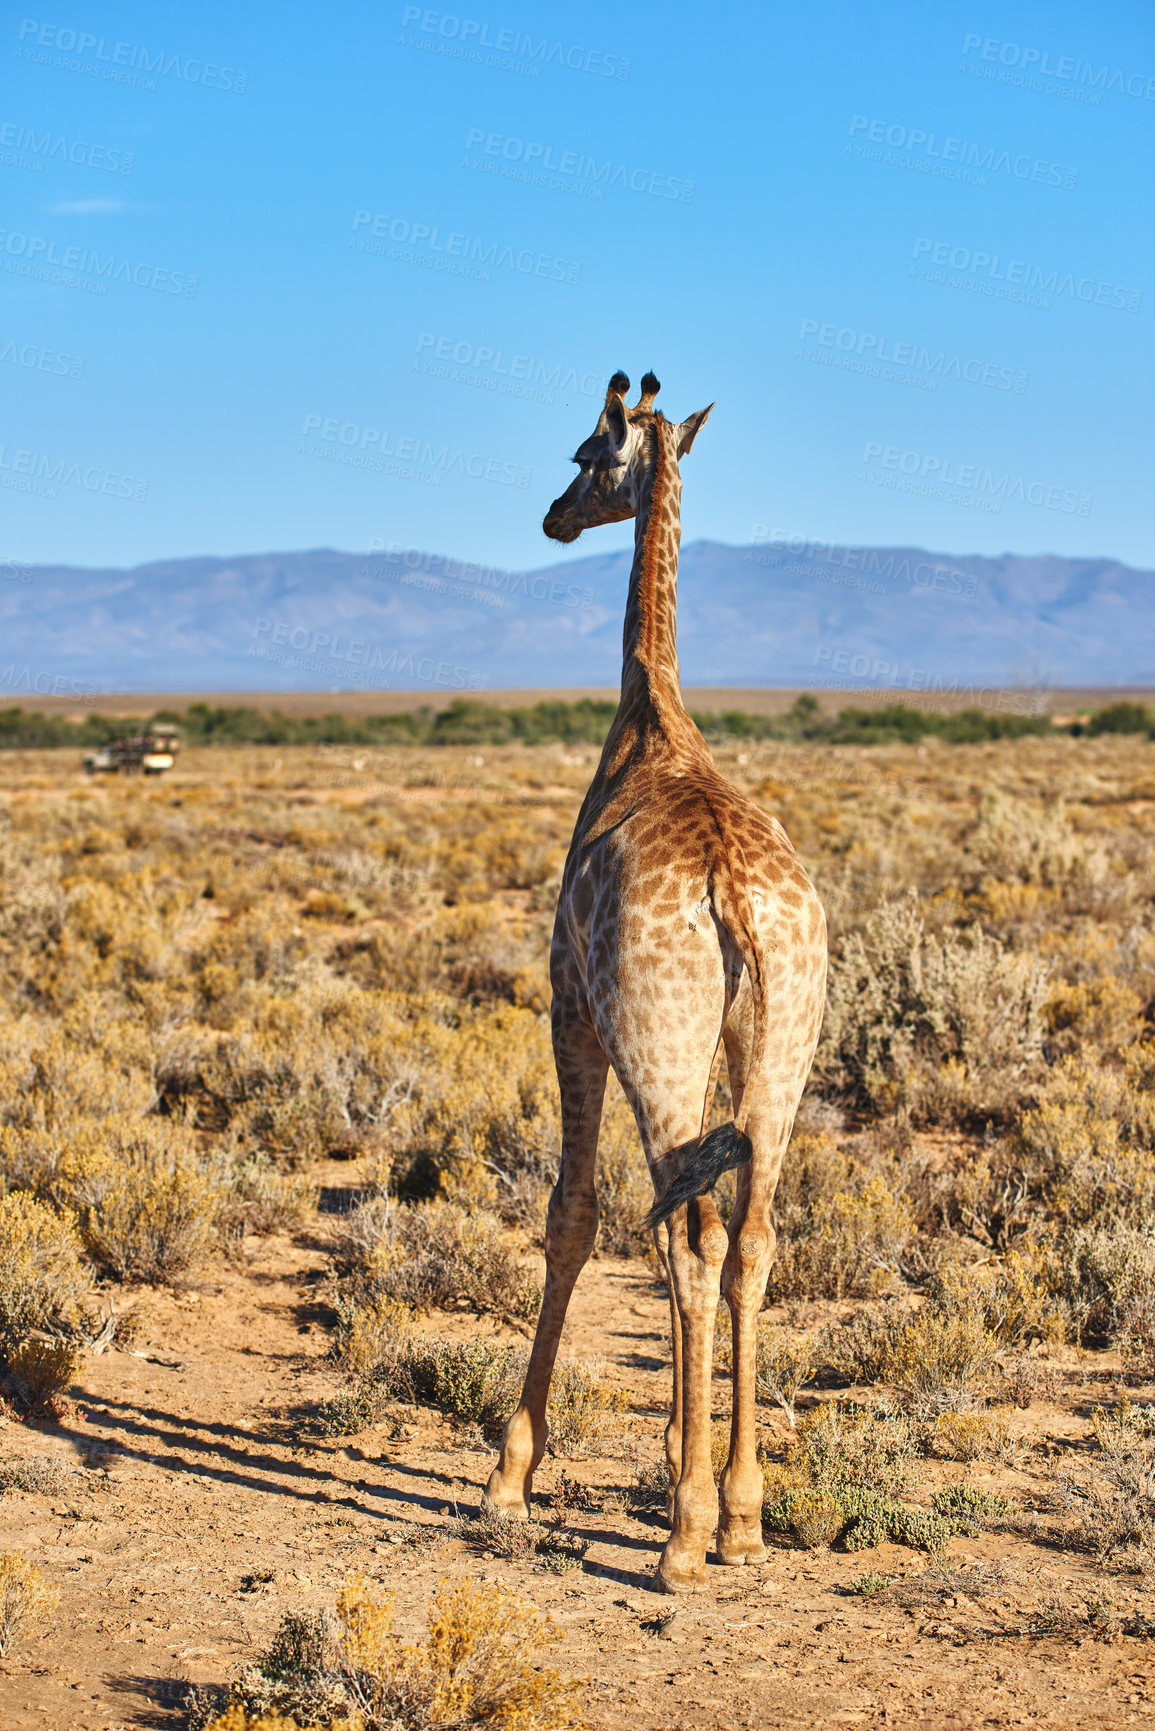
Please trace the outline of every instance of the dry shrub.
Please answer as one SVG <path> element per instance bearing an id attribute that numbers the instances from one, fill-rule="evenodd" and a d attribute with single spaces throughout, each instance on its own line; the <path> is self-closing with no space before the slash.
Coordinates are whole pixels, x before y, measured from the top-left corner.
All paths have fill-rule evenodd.
<path id="1" fill-rule="evenodd" d="M 846 1515 L 841 1503 L 826 1491 L 800 1491 L 792 1500 L 790 1506 L 790 1525 L 799 1543 L 806 1549 L 828 1548 L 840 1535 L 846 1524 Z"/>
<path id="2" fill-rule="evenodd" d="M 1060 1278 L 1055 1254 L 1049 1246 L 1022 1241 L 1019 1247 L 977 1269 L 949 1263 L 941 1272 L 936 1290 L 940 1302 L 949 1303 L 952 1292 L 964 1301 L 968 1294 L 976 1294 L 982 1303 L 984 1324 L 1003 1346 L 1035 1342 L 1061 1343 L 1067 1336 L 1069 1318 L 1059 1293 Z"/>
<path id="3" fill-rule="evenodd" d="M 760 1397 L 775 1401 L 781 1408 L 791 1428 L 795 1426 L 795 1403 L 798 1392 L 815 1374 L 812 1336 L 792 1337 L 787 1331 L 767 1328 L 760 1324 L 756 1348 L 755 1369 L 755 1386 Z"/>
<path id="4" fill-rule="evenodd" d="M 1155 1409 L 1124 1403 L 1112 1412 L 1098 1407 L 1091 1415 L 1096 1448 L 1091 1462 L 1071 1464 L 1061 1472 L 1055 1507 L 1071 1520 L 1070 1541 L 1104 1560 L 1117 1560 L 1146 1574 L 1155 1574 Z"/>
<path id="5" fill-rule="evenodd" d="M 809 1334 L 799 1337 L 787 1330 L 773 1326 L 764 1317 L 759 1319 L 756 1339 L 755 1385 L 758 1396 L 779 1405 L 792 1429 L 795 1424 L 795 1403 L 798 1392 L 814 1376 L 816 1367 L 813 1361 L 813 1337 Z M 722 1368 L 733 1369 L 733 1348 L 730 1340 L 718 1337 L 717 1356 Z"/>
<path id="6" fill-rule="evenodd" d="M 669 1468 L 664 1460 L 659 1462 L 639 1464 L 635 1469 L 635 1478 L 626 1490 L 626 1503 L 629 1508 L 640 1513 L 665 1509 L 669 1490 Z"/>
<path id="7" fill-rule="evenodd" d="M 891 1337 L 882 1365 L 882 1380 L 895 1388 L 918 1416 L 928 1417 L 940 1411 L 972 1411 L 982 1398 L 981 1391 L 993 1367 L 998 1342 L 985 1325 L 981 1303 L 957 1303 L 948 1307 L 931 1302 L 904 1321 Z"/>
<path id="8" fill-rule="evenodd" d="M 1128 1374 L 1139 1382 L 1155 1379 L 1155 1234 L 1123 1226 L 1097 1228 L 1081 1227 L 1070 1237 L 1063 1260 L 1065 1295 L 1081 1335 L 1110 1341 L 1118 1347 Z"/>
<path id="9" fill-rule="evenodd" d="M 895 1301 L 877 1312 L 863 1312 L 824 1333 L 817 1349 L 825 1366 L 848 1383 L 886 1383 L 896 1389 L 913 1412 L 928 1420 L 941 1412 L 971 1413 L 981 1408 L 1000 1345 L 1014 1344 L 1036 1333 L 1062 1336 L 1063 1315 L 1051 1326 L 1056 1302 L 1038 1282 L 1036 1258 L 1012 1254 L 1001 1263 L 978 1269 L 947 1263 L 931 1284 L 924 1304 L 913 1314 Z"/>
<path id="10" fill-rule="evenodd" d="M 91 1284 L 82 1262 L 82 1247 L 72 1216 L 65 1211 L 59 1212 L 21 1191 L 0 1197 L 0 1350 L 8 1351 L 31 1329 L 47 1329 L 75 1322 Z"/>
<path id="11" fill-rule="evenodd" d="M 888 1494 L 900 1494 L 917 1479 L 918 1446 L 912 1426 L 903 1414 L 870 1408 L 852 1408 L 825 1401 L 804 1417 L 786 1446 L 786 1463 L 808 1483 L 822 1487 L 851 1485 Z"/>
<path id="12" fill-rule="evenodd" d="M 246 1234 L 266 1235 L 301 1227 L 316 1208 L 319 1187 L 303 1174 L 281 1173 L 266 1154 L 257 1153 L 239 1158 L 225 1173 L 218 1229 L 229 1239 L 237 1239 Z"/>
<path id="13" fill-rule="evenodd" d="M 840 1543 L 848 1552 L 890 1541 L 939 1552 L 955 1530 L 950 1518 L 905 1504 L 896 1498 L 915 1476 L 916 1443 L 909 1423 L 902 1415 L 822 1405 L 800 1423 L 787 1445 L 784 1462 L 763 1460 L 764 1483 L 763 1522 L 774 1530 L 793 1533 L 805 1545 Z"/>
<path id="14" fill-rule="evenodd" d="M 396 1185 L 404 1195 L 436 1188 L 471 1205 L 498 1209 L 508 1221 L 542 1230 L 547 1197 L 556 1176 L 560 1146 L 559 1103 L 548 1027 L 545 1017 L 525 1009 L 505 1006 L 478 1010 L 450 1029 L 430 1022 L 414 1030 L 416 1064 L 411 1090 L 389 1121 L 388 1150 Z"/>
<path id="15" fill-rule="evenodd" d="M 76 1211 L 85 1248 L 96 1266 L 113 1278 L 161 1284 L 184 1275 L 201 1265 L 216 1247 L 224 1194 L 220 1176 L 197 1152 L 191 1131 L 170 1120 L 111 1117 L 87 1126 L 59 1162 L 56 1190 Z"/>
<path id="16" fill-rule="evenodd" d="M 874 1295 L 894 1283 L 915 1230 L 914 1213 L 900 1184 L 880 1173 L 868 1174 L 858 1171 L 827 1134 L 795 1137 L 788 1152 L 775 1199 L 781 1238 L 767 1288 L 771 1297 L 837 1298 Z"/>
<path id="17" fill-rule="evenodd" d="M 407 1054 L 396 1046 L 400 1023 L 393 998 L 358 994 L 343 983 L 310 981 L 291 1000 L 272 996 L 256 1001 L 245 1024 L 223 1033 L 189 1029 L 168 1040 L 158 1075 L 162 1098 L 170 1108 L 195 1107 L 198 1124 L 204 1129 L 230 1130 L 243 1146 L 259 1148 L 281 1165 L 297 1167 L 322 1157 L 356 1154 L 374 1147 L 398 1099 L 405 1095 Z"/>
<path id="18" fill-rule="evenodd" d="M 967 1463 L 992 1459 L 1012 1465 L 1022 1455 L 1022 1445 L 1012 1430 L 1005 1412 L 994 1411 L 976 1412 L 947 1412 L 936 1415 L 929 1437 L 930 1450 L 939 1458 Z"/>
<path id="19" fill-rule="evenodd" d="M 78 1351 L 71 1341 L 27 1337 L 8 1353 L 8 1362 L 32 1407 L 36 1408 L 65 1393 L 75 1377 L 78 1364 Z"/>
<path id="20" fill-rule="evenodd" d="M 1143 1000 L 1135 989 L 1108 973 L 1091 980 L 1053 981 L 1043 1006 L 1042 1015 L 1052 1049 L 1074 1052 L 1086 1045 L 1112 1051 L 1129 1044 L 1142 1034 Z"/>
<path id="21" fill-rule="evenodd" d="M 46 1495 L 59 1491 L 68 1476 L 68 1471 L 63 1462 L 57 1456 L 45 1455 L 21 1460 L 11 1460 L 0 1463 L 0 1491 L 17 1491 Z"/>
<path id="22" fill-rule="evenodd" d="M 51 1614 L 59 1600 L 59 1589 L 52 1585 L 42 1571 L 16 1551 L 0 1551 L 0 1659 L 7 1658 L 17 1642 L 30 1638 Z"/>
<path id="23" fill-rule="evenodd" d="M 1110 862 L 1102 840 L 1079 833 L 1063 797 L 1036 804 L 1019 799 L 997 787 L 983 792 L 977 821 L 967 840 L 968 852 L 997 880 L 1048 887 L 1069 894 L 1100 884 L 1110 871 Z"/>
<path id="24" fill-rule="evenodd" d="M 350 1384 L 322 1406 L 319 1425 L 327 1434 L 352 1434 L 380 1421 L 389 1403 L 399 1400 L 423 1402 L 464 1423 L 476 1425 L 488 1436 L 496 1435 L 519 1401 L 528 1353 L 521 1346 L 502 1346 L 488 1338 L 454 1343 L 411 1334 L 402 1308 L 386 1303 L 368 1307 L 344 1306 L 338 1356 L 352 1374 Z M 555 1369 L 547 1408 L 550 1452 L 572 1458 L 591 1452 L 604 1440 L 630 1402 L 627 1392 L 608 1384 L 603 1360 L 560 1360 Z"/>
<path id="25" fill-rule="evenodd" d="M 551 1385 L 548 1409 L 549 1446 L 553 1454 L 574 1458 L 589 1453 L 616 1428 L 616 1422 L 629 1406 L 629 1392 L 611 1386 L 606 1380 L 604 1359 L 564 1360 L 556 1366 Z"/>
<path id="26" fill-rule="evenodd" d="M 542 1571 L 558 1574 L 581 1568 L 590 1542 L 563 1530 L 560 1523 L 543 1526 L 539 1522 L 522 1520 L 495 1510 L 483 1509 L 476 1516 L 456 1522 L 457 1533 L 473 1550 L 485 1552 L 515 1562 L 531 1562 Z"/>
<path id="27" fill-rule="evenodd" d="M 412 995 L 437 991 L 464 999 L 518 1001 L 518 987 L 532 963 L 540 959 L 504 921 L 500 904 L 477 902 L 459 907 L 441 909 L 414 930 L 380 926 L 339 946 L 334 959 L 337 971 L 351 975 L 364 987 L 382 987 Z"/>
<path id="28" fill-rule="evenodd" d="M 1084 1053 L 1058 1062 L 1038 1089 L 1038 1102 L 1022 1112 L 1009 1136 L 988 1146 L 979 1161 L 968 1160 L 946 1185 L 945 1222 L 999 1249 L 1021 1244 L 1024 1235 L 1062 1237 L 1084 1224 L 1143 1227 L 1155 1209 L 1155 1056 L 1147 1045 L 1128 1047 L 1116 1063 L 1098 1062 Z"/>
<path id="29" fill-rule="evenodd" d="M 1155 1154 L 1128 1141 L 1116 1119 L 1097 1115 L 1082 1102 L 1063 1103 L 1050 1101 L 1022 1114 L 1016 1129 L 1019 1157 L 1027 1183 L 1053 1217 L 1067 1226 L 1114 1220 L 1134 1226 L 1149 1218 L 1155 1203 Z"/>
<path id="30" fill-rule="evenodd" d="M 339 1327 L 334 1345 L 334 1356 L 345 1370 L 353 1376 L 367 1375 L 395 1359 L 410 1331 L 412 1312 L 397 1301 L 381 1295 L 369 1304 L 338 1300 Z"/>
<path id="31" fill-rule="evenodd" d="M 828 1087 L 843 1090 L 861 1103 L 886 1113 L 901 1105 L 916 1123 L 960 1123 L 1008 1115 L 1023 1101 L 1043 1068 L 1043 1005 L 1047 982 L 1047 965 L 1029 956 L 1012 952 L 976 925 L 966 932 L 928 932 L 914 893 L 900 902 L 886 902 L 861 930 L 849 931 L 832 961 L 827 1010 L 815 1072 Z"/>
<path id="32" fill-rule="evenodd" d="M 536 1662 L 539 1654 L 562 1638 L 555 1624 L 523 1599 L 467 1578 L 452 1586 L 444 1582 L 427 1604 L 427 1638 L 420 1644 L 403 1646 L 393 1629 L 395 1598 L 359 1574 L 351 1574 L 339 1594 L 334 1617 L 287 1619 L 263 1660 L 246 1668 L 230 1690 L 232 1721 L 224 1713 L 205 1731 L 252 1731 L 263 1715 L 283 1715 L 284 1721 L 336 1731 L 425 1731 L 429 1726 L 464 1727 L 481 1724 L 497 1731 L 562 1731 L 579 1725 L 581 1687 Z"/>
<path id="33" fill-rule="evenodd" d="M 463 1422 L 477 1425 L 486 1435 L 495 1436 L 517 1404 L 523 1380 L 527 1355 L 522 1347 L 496 1345 L 492 1340 L 450 1342 L 416 1337 L 405 1341 L 394 1363 L 374 1375 L 374 1379 L 394 1397 L 424 1402 Z"/>
<path id="34" fill-rule="evenodd" d="M 935 1513 L 949 1520 L 956 1531 L 975 1537 L 987 1524 L 1008 1518 L 1013 1513 L 1011 1502 L 987 1488 L 962 1482 L 954 1484 L 935 1493 L 932 1498 L 932 1508 Z"/>
<path id="35" fill-rule="evenodd" d="M 488 1210 L 469 1213 L 452 1201 L 441 1199 L 419 1204 L 400 1204 L 387 1197 L 371 1197 L 343 1218 L 334 1253 L 352 1294 L 360 1300 L 392 1299 L 415 1310 L 466 1308 L 505 1317 L 528 1318 L 536 1315 L 542 1289 L 519 1264 L 501 1220 Z"/>
<path id="36" fill-rule="evenodd" d="M 320 1404 L 316 1417 L 316 1429 L 323 1436 L 355 1436 L 383 1422 L 392 1402 L 399 1398 L 408 1398 L 408 1391 L 403 1393 L 376 1375 L 356 1375 L 348 1385 Z"/>

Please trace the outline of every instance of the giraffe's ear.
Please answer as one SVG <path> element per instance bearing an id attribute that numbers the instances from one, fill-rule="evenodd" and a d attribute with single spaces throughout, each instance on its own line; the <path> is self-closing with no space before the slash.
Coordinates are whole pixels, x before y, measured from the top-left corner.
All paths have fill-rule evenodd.
<path id="1" fill-rule="evenodd" d="M 682 457 L 689 452 L 699 431 L 706 421 L 714 405 L 710 403 L 708 407 L 689 416 L 680 424 L 678 438 L 678 458 Z"/>
<path id="2" fill-rule="evenodd" d="M 605 421 L 614 444 L 619 450 L 625 445 L 628 431 L 627 410 L 622 396 L 612 390 L 607 396 L 605 411 Z"/>

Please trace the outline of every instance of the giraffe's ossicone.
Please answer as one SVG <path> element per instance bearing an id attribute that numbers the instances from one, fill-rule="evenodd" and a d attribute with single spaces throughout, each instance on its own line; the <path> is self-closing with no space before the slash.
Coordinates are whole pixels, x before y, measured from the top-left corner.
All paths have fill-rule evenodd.
<path id="1" fill-rule="evenodd" d="M 710 410 L 671 423 L 652 407 L 659 383 L 647 373 L 636 406 L 626 406 L 627 377 L 614 374 L 596 428 L 575 454 L 579 475 L 545 515 L 545 534 L 568 543 L 593 526 L 635 517 L 635 549 L 625 613 L 621 698 L 598 767 L 579 814 L 562 878 L 551 953 L 552 1031 L 562 1110 L 562 1161 L 548 1211 L 545 1292 L 522 1394 L 486 1489 L 487 1506 L 527 1516 L 532 1476 L 546 1449 L 546 1402 L 568 1301 L 597 1235 L 596 1154 L 605 1083 L 611 1064 L 634 1112 L 655 1188 L 655 1235 L 669 1290 L 673 1338 L 673 1400 L 666 1436 L 672 1531 L 658 1566 L 658 1582 L 671 1592 L 702 1585 L 710 1542 L 724 1565 L 765 1558 L 760 1517 L 764 1482 L 755 1451 L 755 1337 L 775 1244 L 771 1202 L 818 1039 L 825 997 L 826 931 L 821 903 L 778 821 L 724 780 L 681 699 L 675 637 L 682 457 L 688 453 Z M 733 1403 L 729 1458 L 717 1489 L 711 1468 L 710 1391 L 719 1287 L 730 1309 L 733 1334 Z M 734 1123 L 704 1133 L 723 1054 L 734 1104 Z M 710 1192 L 722 1169 L 738 1166 L 734 1212 L 725 1226 Z"/>

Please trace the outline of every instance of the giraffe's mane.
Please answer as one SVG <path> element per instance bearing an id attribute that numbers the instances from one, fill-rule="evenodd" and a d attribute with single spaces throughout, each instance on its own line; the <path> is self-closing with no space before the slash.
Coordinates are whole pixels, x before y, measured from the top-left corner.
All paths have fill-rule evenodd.
<path id="1" fill-rule="evenodd" d="M 665 422 L 659 411 L 652 416 L 652 430 L 654 442 L 654 466 L 649 511 L 642 553 L 641 581 L 650 595 L 660 576 L 658 569 L 658 551 L 661 523 L 666 505 L 669 481 L 666 457 L 659 424 Z M 650 608 L 647 612 L 651 629 L 655 622 Z M 652 648 L 652 644 L 646 644 L 647 656 Z"/>

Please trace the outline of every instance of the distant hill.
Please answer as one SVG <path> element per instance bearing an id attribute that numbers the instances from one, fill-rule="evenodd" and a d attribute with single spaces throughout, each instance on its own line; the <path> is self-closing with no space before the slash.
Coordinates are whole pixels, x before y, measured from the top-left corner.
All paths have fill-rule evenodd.
<path id="1" fill-rule="evenodd" d="M 625 551 L 514 575 L 421 553 L 360 555 L 327 550 L 170 560 L 129 569 L 0 568 L 0 704 L 71 690 L 175 692 L 428 689 L 432 701 L 454 691 L 516 687 L 616 686 L 620 667 L 621 620 L 631 554 Z M 680 572 L 679 651 L 685 685 L 944 688 L 954 685 L 1155 685 L 1155 575 L 1106 558 L 954 556 L 909 549 L 738 547 L 702 541 L 683 546 Z"/>

